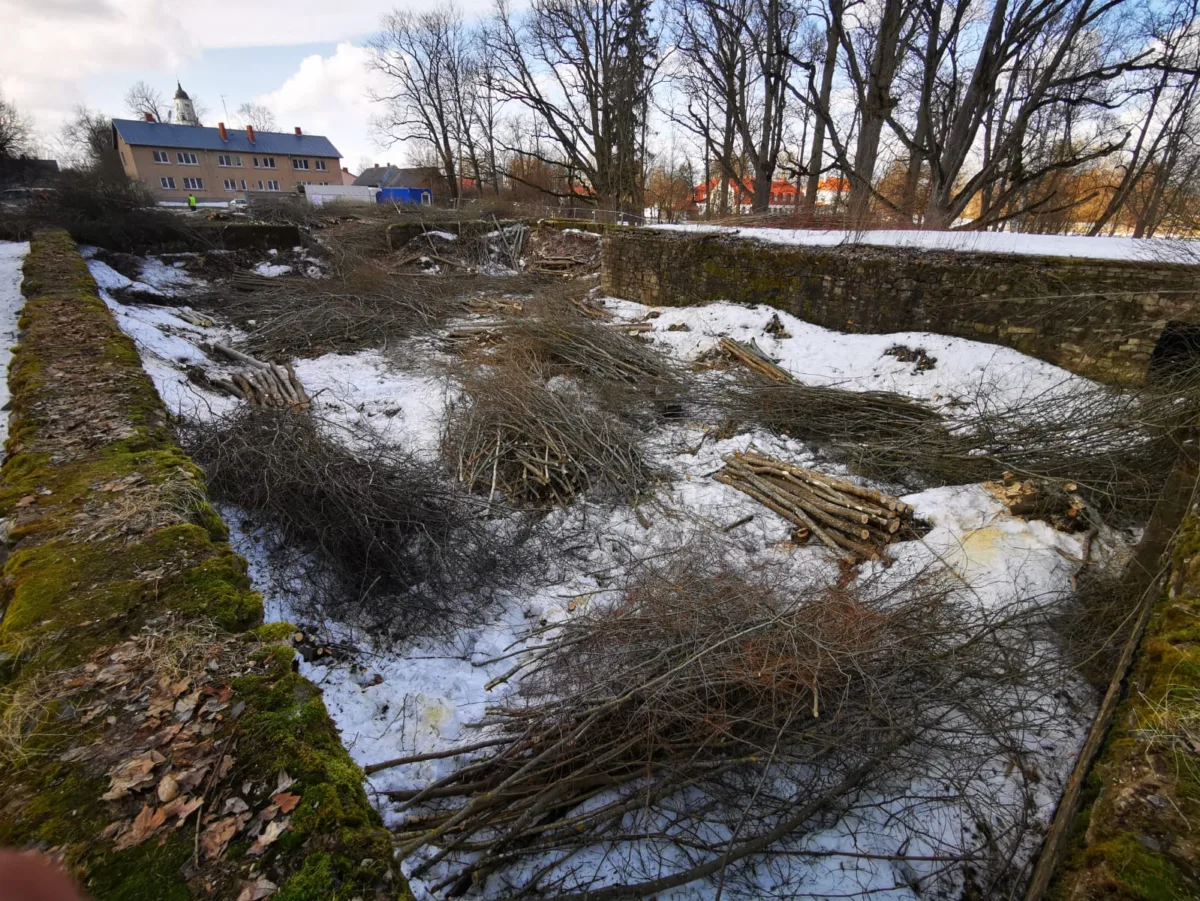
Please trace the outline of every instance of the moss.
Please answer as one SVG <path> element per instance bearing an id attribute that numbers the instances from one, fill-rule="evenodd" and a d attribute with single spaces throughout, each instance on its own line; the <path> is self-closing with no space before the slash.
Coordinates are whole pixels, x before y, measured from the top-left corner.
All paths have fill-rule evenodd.
<path id="1" fill-rule="evenodd" d="M 287 622 L 276 622 L 265 624 L 255 629 L 254 634 L 259 640 L 268 643 L 279 642 L 290 638 L 297 630 L 295 626 Z"/>
<path id="2" fill-rule="evenodd" d="M 1111 878 L 1107 887 L 1110 893 L 1107 897 L 1139 899 L 1146 901 L 1183 901 L 1183 899 L 1200 897 L 1195 888 L 1182 879 L 1173 864 L 1160 854 L 1149 850 L 1126 833 L 1090 849 L 1089 857 L 1093 862 L 1105 864 Z"/>

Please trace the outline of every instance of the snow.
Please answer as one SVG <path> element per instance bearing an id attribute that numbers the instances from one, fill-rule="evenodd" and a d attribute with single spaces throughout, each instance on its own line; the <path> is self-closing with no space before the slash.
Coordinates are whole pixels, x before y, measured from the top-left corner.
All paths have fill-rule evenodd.
<path id="1" fill-rule="evenodd" d="M 9 424 L 8 408 L 10 397 L 7 374 L 12 357 L 12 350 L 18 339 L 17 321 L 25 300 L 21 294 L 22 266 L 29 249 L 28 242 L 0 242 L 0 365 L 3 371 L 3 377 L 0 381 L 0 411 L 4 411 L 0 419 L 0 462 L 4 457 L 3 445 L 8 436 Z"/>
<path id="2" fill-rule="evenodd" d="M 154 257 L 143 258 L 140 262 L 139 280 L 132 280 L 104 262 L 95 258 L 96 248 L 84 246 L 81 250 L 88 264 L 89 271 L 101 289 L 107 291 L 128 291 L 150 296 L 175 297 L 185 295 L 204 286 L 204 282 L 189 275 L 180 263 L 169 265 Z"/>
<path id="3" fill-rule="evenodd" d="M 989 232 L 897 230 L 857 231 L 735 227 L 694 224 L 664 224 L 647 226 L 655 230 L 734 235 L 777 244 L 816 246 L 865 245 L 926 250 L 938 250 L 1130 261 L 1200 263 L 1200 243 L 1184 239 L 1136 239 L 1125 237 L 1097 237 Z"/>
<path id="4" fill-rule="evenodd" d="M 273 264 L 264 262 L 257 265 L 254 269 L 256 274 L 266 277 L 278 277 L 289 273 L 293 270 L 291 266 L 283 264 Z"/>
<path id="5" fill-rule="evenodd" d="M 485 688 L 515 662 L 493 659 L 527 645 L 531 624 L 563 622 L 580 605 L 607 603 L 633 561 L 687 546 L 700 537 L 720 540 L 731 557 L 750 566 L 770 564 L 804 577 L 837 575 L 835 560 L 820 545 L 791 546 L 789 524 L 742 493 L 711 479 L 725 453 L 750 448 L 841 476 L 847 473 L 815 458 L 802 442 L 757 430 L 714 441 L 696 426 L 673 425 L 646 436 L 650 462 L 669 475 L 653 501 L 641 507 L 648 529 L 628 506 L 604 507 L 582 500 L 548 515 L 550 535 L 586 531 L 596 539 L 586 552 L 553 554 L 540 585 L 505 597 L 475 626 L 444 642 L 417 639 L 400 646 L 379 646 L 349 623 L 326 623 L 335 637 L 363 649 L 357 662 L 301 663 L 301 672 L 323 688 L 324 701 L 354 759 L 363 765 L 479 740 L 470 726 L 497 697 L 519 685 L 519 674 L 504 688 Z M 723 303 L 657 311 L 625 300 L 604 300 L 623 321 L 650 317 L 652 342 L 677 359 L 691 362 L 725 335 L 756 342 L 801 381 L 858 390 L 893 390 L 938 404 L 969 403 L 985 388 L 1006 403 L 1073 383 L 1078 377 L 1007 348 L 923 333 L 878 336 L 839 334 L 778 313 L 791 338 L 776 339 L 763 332 L 776 310 Z M 1045 524 L 1014 519 L 981 485 L 940 487 L 903 498 L 933 527 L 922 539 L 890 545 L 890 566 L 864 564 L 863 575 L 885 584 L 931 567 L 948 569 L 961 584 L 961 595 L 983 612 L 1067 598 L 1082 538 L 1057 532 Z M 960 845 L 965 830 L 976 828 L 969 799 L 944 798 L 936 779 L 960 761 L 931 759 L 926 781 L 907 786 L 910 794 L 926 796 L 918 814 L 926 835 L 909 846 L 905 825 L 916 813 L 889 818 L 889 805 L 859 810 L 796 839 L 792 851 L 820 851 L 821 856 L 794 856 L 778 871 L 756 873 L 767 897 L 783 878 L 800 878 L 808 894 L 912 901 L 922 896 L 907 883 L 935 872 L 936 862 L 882 860 L 900 853 L 933 856 Z M 373 429 L 430 459 L 437 454 L 442 424 L 456 390 L 438 371 L 430 348 L 414 343 L 387 352 L 372 350 L 295 361 L 297 374 L 314 400 L 314 413 L 335 425 Z M 177 319 L 169 308 L 119 302 L 104 288 L 102 296 L 141 351 L 144 365 L 170 409 L 185 416 L 207 418 L 231 408 L 233 401 L 191 386 L 179 370 L 187 364 L 222 372 L 226 364 L 208 358 L 197 344 L 244 337 L 230 327 L 200 328 Z M 1039 775 L 1030 816 L 1046 824 L 1091 717 L 1090 696 L 1076 684 L 1032 700 L 1029 715 L 1055 724 L 1028 728 L 1020 755 Z M 235 550 L 245 556 L 270 620 L 304 620 L 304 586 L 273 572 L 270 532 L 239 508 L 222 508 Z M 1025 814 L 1021 780 L 998 750 L 984 761 L 972 791 L 1015 818 Z M 421 787 L 453 770 L 453 761 L 443 758 L 380 771 L 367 779 L 387 823 L 401 823 L 381 792 Z M 577 855 L 572 863 L 596 868 L 601 884 L 634 852 L 623 846 Z M 924 348 L 938 360 L 935 369 L 919 372 L 882 352 L 897 343 Z M 490 900 L 513 894 L 505 879 L 520 881 L 520 867 L 494 875 L 478 895 Z M 713 888 L 694 884 L 659 897 L 712 901 Z M 92 259 L 88 268 L 110 280 L 110 268 Z M 421 899 L 433 897 L 419 880 L 412 886 Z M 728 533 L 723 528 L 748 516 L 754 518 Z"/>
<path id="6" fill-rule="evenodd" d="M 1030 357 L 1010 348 L 926 332 L 904 332 L 879 335 L 843 333 L 817 326 L 770 307 L 717 301 L 701 306 L 656 309 L 631 301 L 604 297 L 604 305 L 623 321 L 647 321 L 653 343 L 677 360 L 690 363 L 717 346 L 721 336 L 756 345 L 802 383 L 862 391 L 892 391 L 930 403 L 949 415 L 986 393 L 996 403 L 1007 406 L 1047 393 L 1086 384 L 1086 380 L 1054 365 Z M 921 371 L 883 352 L 896 345 L 925 349 L 937 362 L 933 369 Z M 791 337 L 778 338 L 764 330 L 776 316 Z"/>

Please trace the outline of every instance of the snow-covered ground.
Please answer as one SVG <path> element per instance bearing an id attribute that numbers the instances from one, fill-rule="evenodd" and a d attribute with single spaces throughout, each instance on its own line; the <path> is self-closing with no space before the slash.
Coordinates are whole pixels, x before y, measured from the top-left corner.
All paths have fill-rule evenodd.
<path id="1" fill-rule="evenodd" d="M 1125 237 L 1098 237 L 990 232 L 896 230 L 852 231 L 720 226 L 697 224 L 663 224 L 647 226 L 654 229 L 695 233 L 722 233 L 779 244 L 818 246 L 833 246 L 859 244 L 927 250 L 947 250 L 1108 260 L 1131 260 L 1200 264 L 1200 242 L 1183 239 L 1136 239 Z"/>
<path id="2" fill-rule="evenodd" d="M 606 603 L 633 562 L 687 545 L 701 535 L 721 535 L 730 554 L 748 564 L 770 564 L 799 574 L 836 573 L 834 561 L 820 545 L 791 546 L 790 525 L 745 495 L 712 479 L 724 454 L 754 446 L 771 455 L 845 476 L 837 467 L 816 460 L 799 441 L 759 431 L 705 441 L 701 428 L 675 424 L 646 437 L 650 461 L 669 475 L 654 501 L 639 508 L 646 526 L 629 507 L 601 507 L 582 500 L 551 514 L 551 532 L 595 535 L 591 551 L 554 558 L 539 586 L 504 598 L 482 622 L 446 643 L 420 639 L 399 647 L 378 647 L 348 625 L 331 624 L 340 636 L 364 647 L 358 663 L 302 664 L 304 674 L 322 686 L 326 704 L 354 758 L 363 765 L 479 740 L 469 725 L 519 680 L 489 691 L 486 683 L 511 668 L 513 659 L 489 662 L 526 644 L 532 624 L 561 622 L 582 605 Z M 935 402 L 970 402 L 984 388 L 1010 401 L 1068 384 L 1077 377 L 1009 349 L 922 333 L 883 336 L 843 335 L 778 314 L 791 338 L 775 339 L 763 333 L 775 310 L 718 303 L 696 308 L 664 309 L 651 322 L 653 342 L 678 360 L 693 360 L 724 335 L 756 342 L 803 382 L 899 392 Z M 933 528 L 922 539 L 890 545 L 890 564 L 864 567 L 875 579 L 902 580 L 929 567 L 944 568 L 958 580 L 965 596 L 982 611 L 1067 597 L 1082 541 L 1039 522 L 1018 521 L 980 485 L 932 489 L 905 498 Z M 921 805 L 922 824 L 933 834 L 914 846 L 904 816 L 887 817 L 886 806 L 829 823 L 799 840 L 791 865 L 760 876 L 764 897 L 797 878 L 809 897 L 837 896 L 912 901 L 923 896 L 913 881 L 938 869 L 933 858 L 960 843 L 965 828 L 976 828 L 966 805 L 929 786 L 910 786 L 930 799 Z M 456 392 L 421 353 L 362 352 L 295 362 L 318 414 L 340 424 L 374 427 L 424 455 L 435 454 L 446 408 Z M 1079 684 L 1067 684 L 1035 700 L 1019 756 L 1039 774 L 1032 788 L 997 749 L 974 790 L 997 802 L 1005 817 L 1023 817 L 1028 790 L 1034 821 L 1047 823 L 1092 713 L 1090 696 Z M 168 405 L 185 416 L 205 418 L 227 409 L 232 402 L 189 384 L 180 369 L 200 363 L 209 371 L 228 371 L 220 361 L 208 359 L 197 344 L 240 337 L 229 327 L 200 328 L 181 321 L 169 308 L 121 303 L 103 291 L 121 326 L 138 343 L 145 367 Z M 247 558 L 271 618 L 296 620 L 305 613 L 272 566 L 265 530 L 241 510 L 226 508 L 233 544 Z M 454 763 L 443 758 L 380 771 L 367 780 L 388 823 L 401 823 L 382 791 L 421 787 L 451 771 Z M 882 352 L 896 343 L 923 347 L 938 360 L 933 370 L 919 372 Z M 621 864 L 623 851 L 612 847 L 595 858 L 580 854 L 573 863 L 596 866 L 601 885 Z M 496 873 L 479 894 L 487 899 L 512 895 L 506 879 L 519 884 L 523 871 Z M 611 298 L 605 303 L 622 319 L 641 319 L 654 310 Z M 658 897 L 712 899 L 711 886 L 689 886 Z M 93 274 L 112 280 L 103 264 L 92 260 Z M 749 516 L 754 518 L 730 533 L 722 528 Z M 887 858 L 908 854 L 907 871 Z M 413 886 L 420 897 L 433 897 L 419 880 Z M 955 880 L 942 885 L 953 895 Z"/>
<path id="3" fill-rule="evenodd" d="M 29 249 L 28 242 L 0 242 L 0 376 L 0 462 L 4 459 L 3 443 L 7 440 L 9 425 L 8 407 L 10 398 L 7 374 L 18 335 L 17 323 L 24 299 L 21 293 L 22 266 Z"/>

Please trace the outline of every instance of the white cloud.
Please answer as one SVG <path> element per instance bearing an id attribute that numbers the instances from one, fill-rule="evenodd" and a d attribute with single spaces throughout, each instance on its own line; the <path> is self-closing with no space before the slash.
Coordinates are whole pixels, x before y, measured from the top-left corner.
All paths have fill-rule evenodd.
<path id="1" fill-rule="evenodd" d="M 83 100 L 86 78 L 111 69 L 135 67 L 174 67 L 201 52 L 195 30 L 187 26 L 174 12 L 181 6 L 161 0 L 0 0 L 0 21 L 6 24 L 3 53 L 0 57 L 0 87 L 46 131 L 58 127 L 71 107 Z"/>
<path id="2" fill-rule="evenodd" d="M 362 158 L 378 159 L 381 155 L 371 137 L 370 120 L 379 112 L 370 98 L 371 89 L 380 90 L 385 87 L 379 74 L 369 69 L 370 50 L 350 43 L 341 43 L 332 56 L 311 55 L 302 60 L 297 71 L 278 89 L 255 99 L 272 109 L 281 130 L 289 131 L 297 125 L 309 133 L 326 135 L 342 153 L 343 164 L 353 170 Z"/>

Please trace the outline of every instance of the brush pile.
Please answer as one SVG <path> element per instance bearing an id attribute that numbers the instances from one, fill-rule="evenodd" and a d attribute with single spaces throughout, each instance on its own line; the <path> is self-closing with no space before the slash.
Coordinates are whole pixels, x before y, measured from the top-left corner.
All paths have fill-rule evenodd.
<path id="1" fill-rule="evenodd" d="M 743 492 L 796 526 L 795 539 L 800 542 L 813 536 L 850 561 L 880 558 L 883 547 L 896 538 L 902 525 L 912 521 L 911 509 L 898 499 L 848 481 L 819 473 L 769 457 L 749 451 L 724 457 L 726 465 L 714 478 Z"/>
<path id="2" fill-rule="evenodd" d="M 939 413 L 909 398 L 894 393 L 874 391 L 852 391 L 832 386 L 814 386 L 801 383 L 763 354 L 753 342 L 745 344 L 729 338 L 721 338 L 719 352 L 749 368 L 751 377 L 734 381 L 721 400 L 725 413 L 736 421 L 751 421 L 777 432 L 805 440 L 847 462 L 860 463 L 874 476 L 897 480 L 913 471 L 902 449 L 915 443 L 936 440 L 943 448 L 951 439 Z M 892 453 L 874 454 L 875 446 L 883 446 Z"/>
<path id="3" fill-rule="evenodd" d="M 968 732 L 984 745 L 1006 732 L 1007 704 L 966 672 L 1006 673 L 1029 666 L 1024 647 L 996 646 L 987 623 L 965 621 L 946 582 L 926 575 L 886 590 L 880 584 L 838 588 L 734 571 L 704 553 L 690 553 L 664 567 L 638 572 L 611 606 L 580 612 L 522 662 L 521 686 L 485 713 L 482 741 L 435 756 L 460 758 L 455 771 L 422 787 L 387 793 L 409 817 L 400 830 L 402 856 L 415 856 L 412 873 L 440 897 L 457 896 L 512 867 L 522 890 L 540 896 L 600 899 L 646 897 L 717 873 L 732 880 L 736 862 L 752 855 L 779 863 L 798 847 L 789 843 L 856 798 L 885 806 L 886 796 L 867 801 L 865 788 L 912 766 L 936 769 L 929 759 L 931 747 L 960 742 Z M 421 755 L 374 765 L 375 770 L 429 760 Z"/>
<path id="4" fill-rule="evenodd" d="M 587 491 L 595 495 L 634 500 L 648 488 L 653 476 L 641 453 L 636 433 L 618 419 L 605 413 L 573 380 L 550 376 L 536 368 L 505 365 L 469 371 L 463 378 L 464 397 L 450 409 L 442 442 L 443 452 L 460 481 L 472 492 L 486 495 L 489 503 L 501 496 L 518 505 L 566 504 L 574 495 Z"/>
<path id="5" fill-rule="evenodd" d="M 470 623 L 490 590 L 501 588 L 522 564 L 526 536 L 520 528 L 496 529 L 481 516 L 481 504 L 450 486 L 439 468 L 365 430 L 339 437 L 332 433 L 336 427 L 309 416 L 298 416 L 275 409 L 244 406 L 228 416 L 209 422 L 186 421 L 181 427 L 188 449 L 204 470 L 213 496 L 255 514 L 277 536 L 270 549 L 278 555 L 284 591 L 301 584 L 316 612 L 402 636 L 414 632 L 433 634 Z"/>

